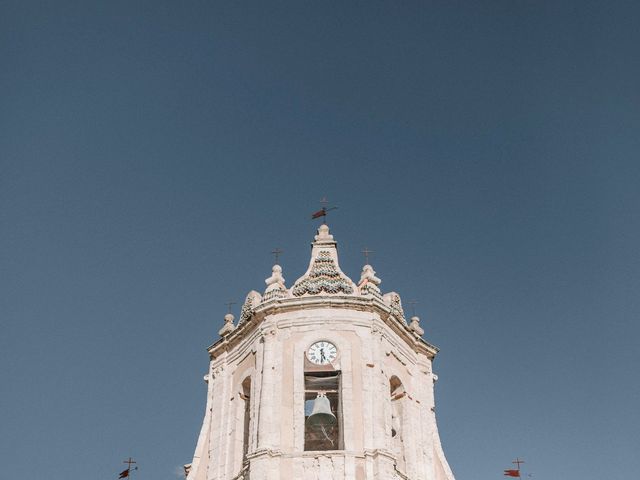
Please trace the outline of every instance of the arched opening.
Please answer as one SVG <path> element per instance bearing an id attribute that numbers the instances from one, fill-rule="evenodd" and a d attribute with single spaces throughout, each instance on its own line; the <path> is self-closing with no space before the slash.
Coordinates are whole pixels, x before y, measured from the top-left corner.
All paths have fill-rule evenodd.
<path id="1" fill-rule="evenodd" d="M 246 460 L 246 457 L 249 450 L 249 437 L 251 418 L 250 404 L 251 390 L 251 377 L 246 377 L 242 383 L 241 387 L 242 391 L 241 397 L 244 403 L 243 426 L 243 461 Z"/>
<path id="2" fill-rule="evenodd" d="M 342 437 L 341 426 L 342 420 L 340 400 L 341 380 L 340 370 L 332 372 L 305 372 L 305 401 L 304 405 L 305 423 L 305 451 L 342 450 Z"/>
<path id="3" fill-rule="evenodd" d="M 392 376 L 389 381 L 390 397 L 391 409 L 390 430 L 392 449 L 396 455 L 398 467 L 403 470 L 405 465 L 404 444 L 403 431 L 404 423 L 403 419 L 404 401 L 406 393 L 403 385 L 400 379 L 396 376 Z"/>
<path id="4" fill-rule="evenodd" d="M 339 354 L 337 347 L 330 340 L 318 340 L 308 347 L 303 356 L 304 370 L 304 451 L 315 451 L 340 450 L 344 449 L 342 420 L 342 400 L 341 396 L 342 384 L 342 378 L 338 360 Z"/>

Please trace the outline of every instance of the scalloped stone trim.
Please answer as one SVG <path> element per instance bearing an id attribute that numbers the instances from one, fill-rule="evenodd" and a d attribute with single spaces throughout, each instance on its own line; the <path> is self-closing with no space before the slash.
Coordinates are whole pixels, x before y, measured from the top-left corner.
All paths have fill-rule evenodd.
<path id="1" fill-rule="evenodd" d="M 353 288 L 350 282 L 344 279 L 338 270 L 332 257 L 328 251 L 321 251 L 315 259 L 307 277 L 295 284 L 292 290 L 292 294 L 297 297 L 305 294 L 316 295 L 325 292 L 331 294 L 341 293 L 348 294 L 353 294 Z"/>

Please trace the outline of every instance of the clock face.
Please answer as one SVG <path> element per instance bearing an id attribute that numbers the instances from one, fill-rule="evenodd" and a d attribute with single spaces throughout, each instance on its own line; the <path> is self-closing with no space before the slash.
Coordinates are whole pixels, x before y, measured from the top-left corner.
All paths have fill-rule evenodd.
<path id="1" fill-rule="evenodd" d="M 332 343 L 325 341 L 318 341 L 310 346 L 307 352 L 307 357 L 312 363 L 320 365 L 326 365 L 332 362 L 336 359 L 337 355 L 337 349 Z"/>

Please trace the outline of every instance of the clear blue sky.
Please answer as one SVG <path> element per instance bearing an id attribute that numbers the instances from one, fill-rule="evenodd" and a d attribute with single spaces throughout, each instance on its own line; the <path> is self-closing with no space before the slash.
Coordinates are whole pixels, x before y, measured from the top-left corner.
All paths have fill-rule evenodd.
<path id="1" fill-rule="evenodd" d="M 229 298 L 241 303 L 249 289 L 263 290 L 276 245 L 285 251 L 281 261 L 288 285 L 304 272 L 317 222 L 308 220 L 323 194 L 341 207 L 329 222 L 339 244 L 342 268 L 356 280 L 363 262 L 360 250 L 366 245 L 385 289 L 415 300 L 428 339 L 442 349 L 435 363 L 438 420 L 445 451 L 458 480 L 495 480 L 517 455 L 538 480 L 627 479 L 636 471 L 640 445 L 639 302 L 640 111 L 639 8 L 637 1 L 296 2 L 34 2 L 4 1 L 0 7 L 0 375 L 0 450 L 6 475 L 38 479 L 114 479 L 127 455 L 140 461 L 139 480 L 176 479 L 176 469 L 191 460 L 205 406 L 206 347 L 215 340 Z"/>

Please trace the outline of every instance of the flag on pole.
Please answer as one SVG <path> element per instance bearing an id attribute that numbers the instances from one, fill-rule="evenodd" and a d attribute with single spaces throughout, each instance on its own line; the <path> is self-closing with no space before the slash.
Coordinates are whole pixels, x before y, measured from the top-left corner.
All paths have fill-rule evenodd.
<path id="1" fill-rule="evenodd" d="M 519 470 L 513 469 L 506 469 L 508 470 L 504 470 L 504 476 L 515 477 L 521 478 L 520 472 Z"/>
<path id="2" fill-rule="evenodd" d="M 130 472 L 129 468 L 127 469 L 126 469 L 120 473 L 118 478 L 121 479 L 128 477 Z"/>
<path id="3" fill-rule="evenodd" d="M 314 219 L 324 216 L 326 213 L 326 212 L 325 208 L 324 208 L 320 210 L 314 213 L 313 213 L 311 218 Z"/>

